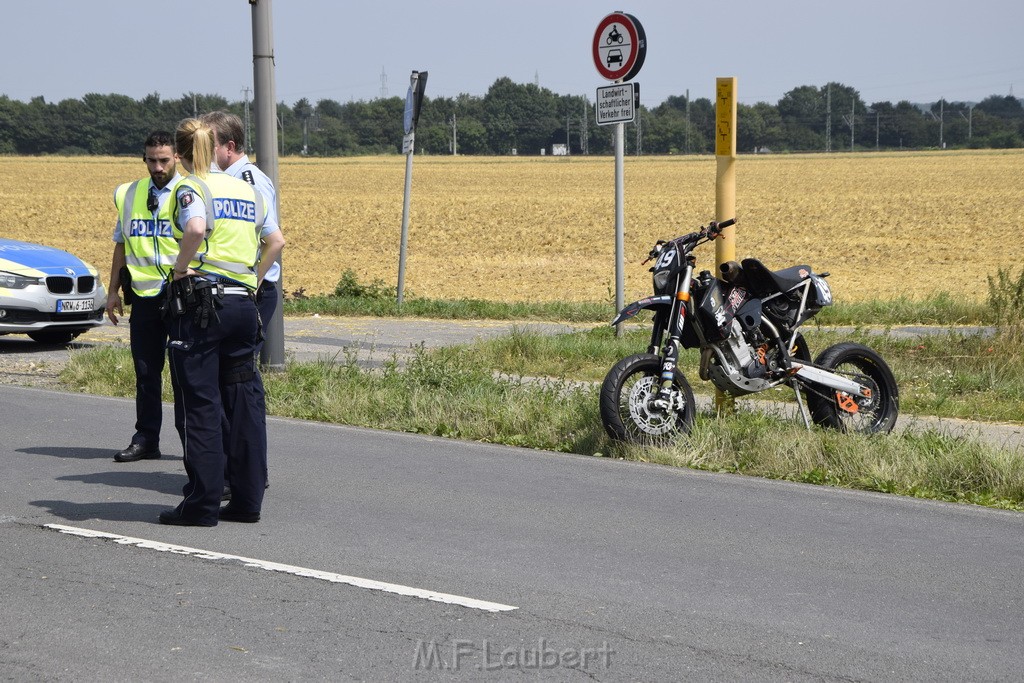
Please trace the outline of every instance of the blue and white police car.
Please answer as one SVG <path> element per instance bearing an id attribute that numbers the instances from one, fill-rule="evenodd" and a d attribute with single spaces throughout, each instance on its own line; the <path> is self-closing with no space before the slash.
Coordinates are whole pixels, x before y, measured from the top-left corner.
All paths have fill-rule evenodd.
<path id="1" fill-rule="evenodd" d="M 37 342 L 48 344 L 65 344 L 92 327 L 102 325 L 106 298 L 106 293 L 95 268 L 69 253 L 55 248 L 0 237 L 0 334 L 24 333 Z"/>

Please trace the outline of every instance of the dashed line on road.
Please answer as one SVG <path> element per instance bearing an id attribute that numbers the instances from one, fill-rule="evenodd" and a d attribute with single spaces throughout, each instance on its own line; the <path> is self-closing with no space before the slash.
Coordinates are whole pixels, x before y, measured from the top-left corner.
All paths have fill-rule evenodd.
<path id="1" fill-rule="evenodd" d="M 161 542 L 57 524 L 43 524 L 43 528 L 81 537 L 110 540 L 116 543 L 209 560 L 226 560 L 238 562 L 248 567 L 312 578 L 362 588 L 460 606 L 490 612 L 504 612 L 519 609 L 514 606 L 395 584 L 273 562 L 176 545 Z"/>

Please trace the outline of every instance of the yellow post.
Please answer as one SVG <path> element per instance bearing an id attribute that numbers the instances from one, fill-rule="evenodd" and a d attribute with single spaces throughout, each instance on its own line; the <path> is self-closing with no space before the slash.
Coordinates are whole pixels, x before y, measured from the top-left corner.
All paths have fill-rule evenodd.
<path id="1" fill-rule="evenodd" d="M 717 164 L 716 187 L 716 213 L 715 220 L 719 222 L 735 218 L 736 176 L 735 177 L 737 112 L 736 89 L 737 78 L 733 77 L 716 78 L 716 154 Z M 724 230 L 721 237 L 716 242 L 716 262 L 715 275 L 720 274 L 719 265 L 735 259 L 735 225 Z M 733 413 L 735 409 L 735 398 L 717 389 L 715 403 L 718 414 Z"/>

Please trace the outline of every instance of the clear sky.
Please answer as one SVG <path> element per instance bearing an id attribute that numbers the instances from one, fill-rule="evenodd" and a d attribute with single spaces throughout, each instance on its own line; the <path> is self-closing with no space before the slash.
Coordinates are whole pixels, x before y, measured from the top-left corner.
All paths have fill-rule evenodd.
<path id="1" fill-rule="evenodd" d="M 385 93 L 404 97 L 411 70 L 429 71 L 427 97 L 482 96 L 496 79 L 505 75 L 518 83 L 535 82 L 557 93 L 593 96 L 595 88 L 606 84 L 592 63 L 591 46 L 600 19 L 614 11 L 630 12 L 642 23 L 648 39 L 646 62 L 637 77 L 644 106 L 655 106 L 671 95 L 713 98 L 715 77 L 736 76 L 738 101 L 775 103 L 788 91 L 800 85 L 821 86 L 832 80 L 857 89 L 864 101 L 977 101 L 991 94 L 1024 96 L 1024 0 L 861 0 L 852 3 L 829 0 L 630 0 L 608 4 L 584 0 L 272 0 L 277 100 L 292 104 L 299 99 L 370 100 Z M 169 100 L 190 92 L 219 95 L 236 102 L 253 83 L 251 9 L 246 0 L 5 0 L 0 30 L 0 93 L 23 102 L 41 94 L 50 103 L 91 93 L 121 93 L 137 99 L 154 92 Z"/>

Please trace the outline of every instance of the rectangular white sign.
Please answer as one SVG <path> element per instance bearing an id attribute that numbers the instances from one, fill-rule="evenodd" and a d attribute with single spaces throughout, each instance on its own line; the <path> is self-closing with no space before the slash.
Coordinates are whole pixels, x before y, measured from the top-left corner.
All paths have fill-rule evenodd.
<path id="1" fill-rule="evenodd" d="M 598 125 L 608 125 L 616 123 L 634 121 L 639 107 L 639 83 L 629 82 L 609 86 L 597 87 L 596 92 L 596 121 Z"/>

